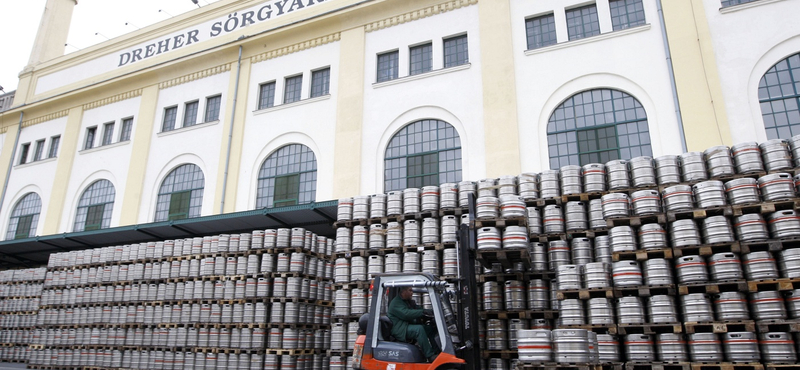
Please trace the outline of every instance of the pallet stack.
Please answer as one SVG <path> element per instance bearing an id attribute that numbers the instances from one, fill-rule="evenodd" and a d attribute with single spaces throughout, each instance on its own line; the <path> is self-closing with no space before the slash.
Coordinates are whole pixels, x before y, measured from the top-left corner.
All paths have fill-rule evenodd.
<path id="1" fill-rule="evenodd" d="M 123 369 L 182 369 L 195 367 L 209 369 L 281 369 L 281 360 L 298 364 L 326 364 L 322 351 L 329 334 L 331 265 L 327 253 L 332 240 L 314 235 L 301 228 L 273 230 L 259 230 L 252 233 L 218 235 L 53 254 L 49 262 L 31 348 L 30 367 L 40 369 L 118 368 Z M 270 330 L 279 329 L 282 337 L 286 328 L 294 329 L 295 337 L 278 340 L 279 346 L 268 346 Z M 286 282 L 289 277 L 296 282 L 294 295 L 286 296 Z M 285 305 L 295 309 L 285 317 Z M 274 282 L 283 283 L 282 288 L 275 288 Z"/>
<path id="2" fill-rule="evenodd" d="M 0 347 L 0 361 L 11 362 L 26 362 L 30 355 L 29 348 L 32 338 L 31 329 L 36 326 L 39 305 L 45 274 L 45 268 L 32 268 L 30 269 L 8 270 L 0 272 Z"/>

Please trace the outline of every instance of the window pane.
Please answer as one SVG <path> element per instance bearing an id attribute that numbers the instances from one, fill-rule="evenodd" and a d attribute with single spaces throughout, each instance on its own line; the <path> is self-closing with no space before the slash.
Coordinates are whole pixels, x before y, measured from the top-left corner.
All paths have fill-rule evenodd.
<path id="1" fill-rule="evenodd" d="M 102 225 L 103 218 L 104 212 L 104 205 L 97 205 L 88 207 L 85 226 L 84 230 L 88 231 L 101 229 Z"/>
<path id="2" fill-rule="evenodd" d="M 120 141 L 126 141 L 130 140 L 131 135 L 133 118 L 128 118 L 123 120 L 122 124 L 122 128 L 120 136 Z"/>
<path id="3" fill-rule="evenodd" d="M 37 140 L 34 155 L 34 161 L 38 161 L 42 159 L 45 141 L 43 140 Z"/>
<path id="4" fill-rule="evenodd" d="M 107 145 L 111 144 L 113 140 L 114 124 L 115 123 L 111 122 L 105 124 L 104 127 L 102 145 Z"/>
<path id="5" fill-rule="evenodd" d="M 724 7 L 730 6 L 747 3 L 755 1 L 758 1 L 756 0 L 722 0 L 720 4 Z"/>
<path id="6" fill-rule="evenodd" d="M 258 109 L 263 109 L 271 107 L 274 105 L 275 87 L 275 82 L 271 82 L 260 85 L 259 104 Z"/>
<path id="7" fill-rule="evenodd" d="M 613 28 L 615 31 L 633 27 L 645 24 L 645 15 L 642 0 L 611 0 L 609 3 Z"/>
<path id="8" fill-rule="evenodd" d="M 208 98 L 206 104 L 205 116 L 204 122 L 209 122 L 218 121 L 220 112 L 221 100 L 221 94 L 213 97 Z"/>
<path id="9" fill-rule="evenodd" d="M 41 212 L 41 198 L 35 193 L 28 193 L 14 207 L 9 220 L 9 226 L 7 230 L 6 239 L 8 240 L 31 237 L 35 236 L 40 210 Z"/>
<path id="10" fill-rule="evenodd" d="M 534 49 L 558 43 L 557 42 L 557 38 L 555 24 L 555 19 L 553 13 L 526 20 L 527 45 L 529 49 Z"/>
<path id="11" fill-rule="evenodd" d="M 391 80 L 398 78 L 399 64 L 399 51 L 394 51 L 378 55 L 377 68 L 377 82 L 381 82 Z"/>
<path id="12" fill-rule="evenodd" d="M 768 139 L 788 139 L 800 130 L 800 86 L 800 52 L 778 62 L 764 74 L 759 84 L 759 100 L 762 112 L 762 116 Z"/>
<path id="13" fill-rule="evenodd" d="M 433 185 L 438 185 L 445 182 L 456 182 L 461 181 L 461 150 L 457 132 L 452 126 L 443 121 L 435 120 L 423 120 L 409 124 L 399 131 L 392 139 L 386 149 L 384 165 L 385 191 L 401 190 L 407 187 L 415 187 Z"/>
<path id="14" fill-rule="evenodd" d="M 97 128 L 95 127 L 91 127 L 87 129 L 86 133 L 84 149 L 90 149 L 94 147 L 94 142 Z"/>
<path id="15" fill-rule="evenodd" d="M 311 97 L 315 97 L 327 95 L 329 94 L 330 76 L 330 68 L 325 69 L 312 72 L 312 78 Z"/>
<path id="16" fill-rule="evenodd" d="M 165 109 L 164 114 L 162 125 L 162 132 L 174 130 L 175 126 L 177 111 L 177 107 L 170 107 Z"/>
<path id="17" fill-rule="evenodd" d="M 171 219 L 172 209 L 177 209 L 176 214 L 182 213 L 185 210 L 188 218 L 197 217 L 201 216 L 204 181 L 204 175 L 198 166 L 191 164 L 185 164 L 170 172 L 163 181 L 159 191 L 156 210 L 155 221 L 164 221 Z M 177 193 L 189 193 L 189 200 L 185 202 L 180 198 L 186 195 L 179 195 L 173 202 L 172 195 Z M 184 203 L 189 203 L 188 209 L 180 209 L 174 207 L 182 207 Z"/>
<path id="18" fill-rule="evenodd" d="M 432 69 L 432 44 L 428 44 L 417 46 L 410 48 L 410 75 L 414 75 L 431 71 Z"/>
<path id="19" fill-rule="evenodd" d="M 286 84 L 284 94 L 284 103 L 290 103 L 301 100 L 302 79 L 302 75 L 286 78 Z"/>
<path id="20" fill-rule="evenodd" d="M 96 229 L 106 228 L 110 227 L 111 213 L 115 197 L 115 189 L 112 183 L 107 180 L 100 180 L 95 182 L 86 189 L 79 200 L 74 227 L 74 231 L 79 231 L 90 230 L 90 224 L 97 224 Z M 98 214 L 92 214 L 92 208 L 99 208 Z M 96 220 L 92 220 L 91 217 L 100 217 Z"/>
<path id="21" fill-rule="evenodd" d="M 275 190 L 274 201 L 275 207 L 288 206 L 297 204 L 300 191 L 300 177 L 299 173 L 294 175 L 277 177 L 275 180 Z"/>
<path id="22" fill-rule="evenodd" d="M 186 103 L 185 107 L 185 111 L 183 119 L 183 127 L 187 127 L 195 125 L 197 122 L 197 114 L 199 102 L 195 101 L 195 102 Z"/>
<path id="23" fill-rule="evenodd" d="M 599 20 L 597 13 L 597 9 L 595 4 L 567 10 L 566 13 L 569 40 L 576 40 L 600 34 Z"/>
<path id="24" fill-rule="evenodd" d="M 60 141 L 60 136 L 55 136 L 51 138 L 51 140 L 50 145 L 48 153 L 48 158 L 52 158 L 56 157 L 57 154 Z"/>
<path id="25" fill-rule="evenodd" d="M 468 42 L 467 35 L 463 35 L 447 39 L 444 40 L 444 67 L 446 68 L 464 64 L 468 62 Z"/>
<path id="26" fill-rule="evenodd" d="M 175 193 L 171 194 L 170 202 L 169 207 L 169 213 L 168 220 L 177 220 L 189 218 L 188 217 L 190 205 L 191 191 L 185 191 L 183 192 Z"/>
<path id="27" fill-rule="evenodd" d="M 30 144 L 26 143 L 21 146 L 19 161 L 19 164 L 23 164 L 27 163 L 27 159 L 29 152 L 30 148 Z"/>
<path id="28" fill-rule="evenodd" d="M 259 172 L 256 204 L 256 208 L 274 207 L 314 202 L 316 198 L 316 161 L 314 153 L 306 146 L 298 144 L 291 144 L 281 148 L 267 158 L 262 165 Z"/>

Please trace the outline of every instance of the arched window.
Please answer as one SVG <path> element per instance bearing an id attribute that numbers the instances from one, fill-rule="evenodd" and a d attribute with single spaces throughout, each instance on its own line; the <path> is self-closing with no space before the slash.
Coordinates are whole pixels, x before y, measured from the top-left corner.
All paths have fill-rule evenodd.
<path id="1" fill-rule="evenodd" d="M 191 164 L 185 164 L 175 169 L 166 176 L 159 190 L 155 219 L 156 222 L 160 221 L 175 220 L 188 218 L 199 217 L 201 213 L 202 201 L 204 190 L 204 176 L 201 170 L 198 166 Z"/>
<path id="2" fill-rule="evenodd" d="M 646 114 L 640 102 L 628 94 L 620 91 L 608 89 L 594 89 L 573 95 L 556 108 L 550 117 L 547 128 L 550 169 L 557 169 L 565 165 L 582 165 L 590 163 L 602 163 L 616 159 L 628 159 L 639 156 L 652 156 L 652 150 Z"/>
<path id="3" fill-rule="evenodd" d="M 800 52 L 781 60 L 767 71 L 760 81 L 758 91 L 762 115 L 768 139 L 787 139 L 800 133 Z"/>
<path id="4" fill-rule="evenodd" d="M 415 122 L 403 127 L 389 142 L 385 155 L 385 190 L 390 191 L 436 185 L 449 182 L 461 182 L 462 168 L 462 160 L 460 138 L 455 128 L 446 122 L 433 119 L 428 119 Z"/>
<path id="5" fill-rule="evenodd" d="M 115 196 L 115 189 L 112 183 L 107 180 L 100 180 L 95 182 L 86 189 L 79 200 L 74 227 L 74 232 L 96 230 L 110 227 L 111 218 Z"/>
<path id="6" fill-rule="evenodd" d="M 258 178 L 256 208 L 266 208 L 288 206 L 313 202 L 315 200 L 317 168 L 316 159 L 312 150 L 305 145 L 297 144 L 291 144 L 282 147 L 268 157 L 261 166 Z"/>
<path id="7" fill-rule="evenodd" d="M 37 193 L 28 193 L 15 205 L 10 218 L 6 239 L 8 240 L 29 238 L 34 236 L 37 228 L 39 216 L 41 209 L 41 199 Z"/>

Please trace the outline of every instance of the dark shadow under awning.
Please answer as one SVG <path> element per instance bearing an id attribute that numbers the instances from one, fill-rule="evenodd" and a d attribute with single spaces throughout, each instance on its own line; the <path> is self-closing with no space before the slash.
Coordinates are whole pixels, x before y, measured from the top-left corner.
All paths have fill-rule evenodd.
<path id="1" fill-rule="evenodd" d="M 35 267 L 47 264 L 50 253 L 89 249 L 117 245 L 231 233 L 249 232 L 255 230 L 301 227 L 323 236 L 335 237 L 335 231 L 332 226 L 337 216 L 337 200 L 286 207 L 262 209 L 172 221 L 158 222 L 90 231 L 57 234 L 16 240 L 0 241 L 0 268 L 25 267 Z"/>

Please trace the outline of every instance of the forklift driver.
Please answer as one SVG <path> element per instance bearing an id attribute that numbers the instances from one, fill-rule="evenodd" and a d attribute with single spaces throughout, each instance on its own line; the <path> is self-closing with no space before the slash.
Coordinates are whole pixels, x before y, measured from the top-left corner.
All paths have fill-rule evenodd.
<path id="1" fill-rule="evenodd" d="M 394 337 L 402 341 L 407 341 L 413 338 L 418 343 L 428 361 L 431 362 L 435 359 L 437 354 L 432 344 L 432 339 L 435 335 L 435 329 L 428 325 L 417 324 L 416 320 L 424 316 L 429 317 L 433 317 L 433 311 L 430 309 L 423 309 L 417 308 L 416 303 L 412 300 L 413 291 L 412 287 L 402 287 L 398 295 L 391 301 L 387 314 L 393 325 L 391 332 Z"/>

